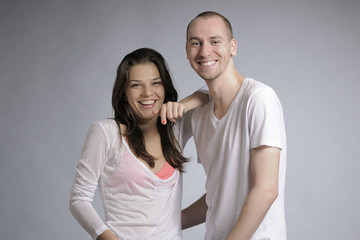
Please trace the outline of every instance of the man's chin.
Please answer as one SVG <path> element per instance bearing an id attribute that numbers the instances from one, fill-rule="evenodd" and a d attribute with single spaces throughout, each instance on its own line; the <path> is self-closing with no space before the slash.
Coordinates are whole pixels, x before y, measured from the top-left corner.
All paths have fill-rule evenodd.
<path id="1" fill-rule="evenodd" d="M 210 74 L 198 73 L 198 74 L 201 78 L 207 82 L 214 81 L 212 80 L 216 79 L 217 76 L 211 75 Z"/>

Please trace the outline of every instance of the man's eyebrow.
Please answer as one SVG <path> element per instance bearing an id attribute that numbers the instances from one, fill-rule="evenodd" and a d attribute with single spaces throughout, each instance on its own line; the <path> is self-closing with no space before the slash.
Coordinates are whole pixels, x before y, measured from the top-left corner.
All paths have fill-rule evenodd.
<path id="1" fill-rule="evenodd" d="M 218 35 L 215 35 L 209 38 L 211 40 L 217 39 L 224 40 L 224 38 L 223 37 Z"/>
<path id="2" fill-rule="evenodd" d="M 187 40 L 189 41 L 194 40 L 198 40 L 199 42 L 199 38 L 197 37 L 191 37 Z"/>
<path id="3" fill-rule="evenodd" d="M 209 38 L 210 39 L 222 39 L 224 38 L 218 35 L 216 35 Z M 201 40 L 197 37 L 191 37 L 187 40 L 189 41 L 194 40 L 200 41 Z"/>

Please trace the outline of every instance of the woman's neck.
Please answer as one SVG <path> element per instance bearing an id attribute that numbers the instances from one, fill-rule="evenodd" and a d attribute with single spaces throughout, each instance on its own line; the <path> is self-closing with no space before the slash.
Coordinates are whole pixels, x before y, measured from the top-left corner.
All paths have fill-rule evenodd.
<path id="1" fill-rule="evenodd" d="M 139 123 L 139 126 L 142 131 L 145 138 L 148 136 L 152 136 L 158 134 L 157 121 L 158 119 L 156 118 L 154 118 L 144 123 Z"/>

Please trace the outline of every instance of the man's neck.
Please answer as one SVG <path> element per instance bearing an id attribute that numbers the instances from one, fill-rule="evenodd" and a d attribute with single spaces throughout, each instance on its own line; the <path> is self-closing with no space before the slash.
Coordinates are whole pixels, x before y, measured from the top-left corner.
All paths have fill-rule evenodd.
<path id="1" fill-rule="evenodd" d="M 214 115 L 219 119 L 223 118 L 230 107 L 240 88 L 245 78 L 239 74 L 234 70 L 233 73 L 222 76 L 212 81 L 208 81 L 207 84 L 211 95 L 214 100 Z"/>

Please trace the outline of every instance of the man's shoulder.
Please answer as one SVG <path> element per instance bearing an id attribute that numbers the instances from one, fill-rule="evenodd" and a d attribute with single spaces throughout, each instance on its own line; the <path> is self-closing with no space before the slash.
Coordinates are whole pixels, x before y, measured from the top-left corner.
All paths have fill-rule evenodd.
<path id="1" fill-rule="evenodd" d="M 271 89 L 271 87 L 264 83 L 260 81 L 256 80 L 252 78 L 246 78 L 244 82 L 244 83 L 248 85 L 247 86 L 249 90 L 255 90 L 263 88 L 267 88 Z"/>
<path id="2" fill-rule="evenodd" d="M 244 90 L 247 96 L 247 97 L 251 97 L 253 95 L 257 93 L 264 92 L 274 92 L 274 90 L 268 85 L 264 83 L 251 78 L 246 78 L 245 82 L 244 80 L 245 87 L 244 85 Z"/>

